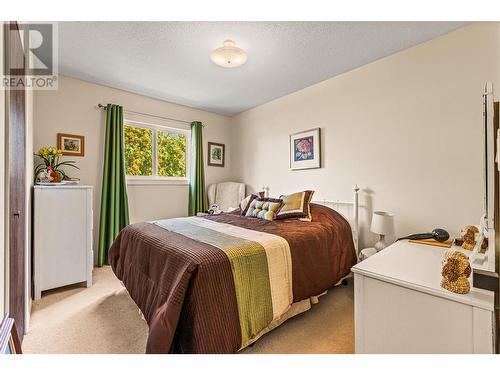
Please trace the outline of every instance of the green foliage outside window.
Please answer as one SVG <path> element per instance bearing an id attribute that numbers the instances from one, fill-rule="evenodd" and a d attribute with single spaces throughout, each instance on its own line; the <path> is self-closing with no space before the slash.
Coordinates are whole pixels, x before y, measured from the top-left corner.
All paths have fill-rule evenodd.
<path id="1" fill-rule="evenodd" d="M 172 133 L 161 131 L 157 131 L 157 138 L 158 168 L 158 176 L 179 177 L 186 177 L 186 137 L 184 134 L 176 133 Z"/>
<path id="2" fill-rule="evenodd" d="M 126 174 L 132 176 L 153 176 L 152 162 L 153 158 L 153 130 L 147 128 L 143 128 L 130 126 L 124 126 L 125 160 Z M 187 175 L 186 170 L 186 144 L 187 140 L 185 135 L 180 133 L 155 130 L 156 131 L 157 145 L 158 176 L 165 177 L 184 177 Z"/>
<path id="3" fill-rule="evenodd" d="M 124 126 L 125 161 L 126 174 L 134 176 L 152 176 L 152 130 L 150 129 L 128 126 Z"/>

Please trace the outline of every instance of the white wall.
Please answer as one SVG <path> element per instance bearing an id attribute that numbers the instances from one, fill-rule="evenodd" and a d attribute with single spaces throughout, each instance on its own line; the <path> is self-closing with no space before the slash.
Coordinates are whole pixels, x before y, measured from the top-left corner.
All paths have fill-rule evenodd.
<path id="1" fill-rule="evenodd" d="M 209 141 L 225 143 L 227 154 L 226 168 L 206 167 L 207 184 L 225 180 L 245 181 L 251 190 L 258 190 L 263 184 L 271 186 L 271 196 L 307 188 L 316 190 L 315 199 L 352 201 L 352 186 L 357 183 L 361 188 L 362 245 L 374 244 L 376 237 L 367 230 L 373 208 L 395 212 L 397 235 L 444 227 L 455 235 L 464 224 L 477 223 L 482 212 L 482 96 L 485 81 L 493 81 L 500 93 L 500 28 L 498 23 L 477 23 L 252 109 L 230 118 L 62 76 L 57 91 L 39 91 L 35 93 L 34 149 L 56 143 L 56 132 L 83 134 L 86 138 L 86 157 L 75 158 L 82 170 L 74 174 L 95 187 L 95 235 L 97 239 L 104 126 L 104 114 L 95 108 L 97 103 L 118 103 L 128 109 L 187 120 L 200 120 L 205 123 L 204 146 Z M 187 215 L 187 185 L 169 185 L 129 186 L 131 222 Z M 288 134 L 320 126 L 322 131 L 323 167 L 315 170 L 289 171 Z"/>
<path id="2" fill-rule="evenodd" d="M 264 184 L 269 186 L 271 196 L 303 189 L 315 189 L 315 199 L 352 201 L 352 185 L 357 184 L 362 188 L 360 202 L 367 207 L 361 218 L 364 223 L 364 245 L 373 244 L 376 236 L 366 231 L 372 209 L 380 209 L 395 212 L 397 235 L 426 231 L 436 227 L 445 227 L 454 235 L 466 224 L 477 223 L 482 212 L 482 92 L 486 81 L 494 81 L 498 94 L 500 90 L 499 43 L 499 23 L 482 23 L 469 26 L 244 112 L 232 118 L 232 135 L 231 148 L 239 151 L 233 153 L 231 163 L 235 178 L 244 181 L 255 191 Z M 317 127 L 321 127 L 323 166 L 320 170 L 289 171 L 288 134 Z"/>
<path id="3" fill-rule="evenodd" d="M 104 148 L 105 112 L 97 108 L 98 103 L 112 103 L 122 105 L 125 109 L 189 121 L 199 120 L 205 124 L 204 133 L 204 148 L 208 141 L 226 143 L 226 168 L 205 166 L 207 185 L 214 182 L 224 181 L 230 179 L 231 157 L 231 147 L 229 143 L 229 118 L 212 113 L 183 106 L 63 76 L 59 76 L 58 91 L 39 91 L 35 92 L 34 113 L 34 150 L 37 151 L 41 146 L 56 145 L 56 136 L 57 132 L 85 135 L 85 157 L 65 157 L 69 160 L 76 160 L 81 171 L 66 169 L 72 177 L 81 177 L 81 183 L 94 186 L 94 249 L 97 247 L 103 152 Z M 128 188 L 131 223 L 132 222 L 187 215 L 188 201 L 188 185 L 133 185 Z M 206 149 L 204 155 L 206 164 Z"/>

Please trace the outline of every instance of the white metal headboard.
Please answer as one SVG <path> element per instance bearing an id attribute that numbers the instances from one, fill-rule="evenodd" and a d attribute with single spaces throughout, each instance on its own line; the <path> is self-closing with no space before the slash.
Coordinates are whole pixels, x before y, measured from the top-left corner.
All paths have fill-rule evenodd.
<path id="1" fill-rule="evenodd" d="M 320 204 L 333 209 L 343 215 L 350 224 L 351 226 L 356 254 L 358 257 L 359 253 L 359 201 L 358 196 L 359 188 L 356 184 L 353 188 L 354 194 L 354 202 L 331 201 L 323 200 L 312 201 L 312 203 Z"/>

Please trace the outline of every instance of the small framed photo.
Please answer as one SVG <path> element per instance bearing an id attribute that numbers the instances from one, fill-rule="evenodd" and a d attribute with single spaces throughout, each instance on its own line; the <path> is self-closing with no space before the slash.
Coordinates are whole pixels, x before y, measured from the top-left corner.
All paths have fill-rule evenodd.
<path id="1" fill-rule="evenodd" d="M 223 144 L 218 143 L 208 142 L 208 164 L 209 166 L 213 166 L 224 167 L 225 163 L 225 145 Z"/>
<path id="2" fill-rule="evenodd" d="M 321 149 L 320 128 L 317 128 L 290 135 L 290 169 L 293 170 L 320 168 L 321 166 Z"/>
<path id="3" fill-rule="evenodd" d="M 63 155 L 78 156 L 84 156 L 84 150 L 85 152 L 84 143 L 84 136 L 71 134 L 59 133 L 57 135 L 57 147 L 63 151 Z"/>
<path id="4" fill-rule="evenodd" d="M 22 351 L 19 339 L 14 322 L 14 319 L 5 316 L 0 326 L 0 355 L 5 354 L 22 354 Z"/>

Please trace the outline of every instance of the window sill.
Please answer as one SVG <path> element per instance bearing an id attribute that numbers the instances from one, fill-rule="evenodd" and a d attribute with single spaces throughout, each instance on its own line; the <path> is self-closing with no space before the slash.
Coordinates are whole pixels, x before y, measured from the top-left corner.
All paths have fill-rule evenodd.
<path id="1" fill-rule="evenodd" d="M 185 179 L 177 179 L 173 178 L 169 179 L 161 178 L 133 178 L 127 177 L 126 180 L 127 185 L 133 186 L 162 185 L 176 185 L 187 186 L 189 185 L 189 181 Z"/>

